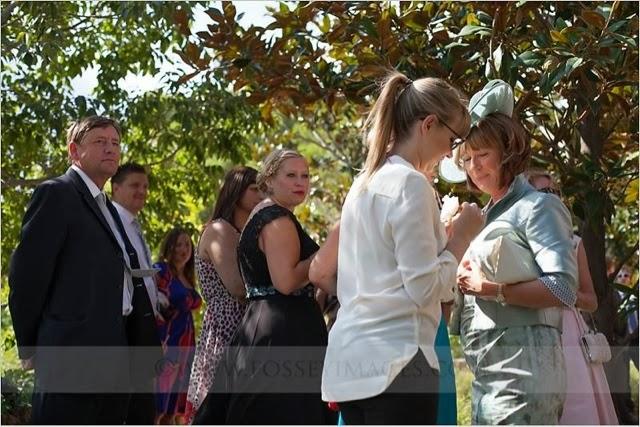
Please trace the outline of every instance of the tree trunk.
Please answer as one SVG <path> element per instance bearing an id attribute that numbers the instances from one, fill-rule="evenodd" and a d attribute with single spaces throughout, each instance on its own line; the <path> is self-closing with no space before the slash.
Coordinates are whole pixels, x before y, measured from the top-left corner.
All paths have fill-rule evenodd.
<path id="1" fill-rule="evenodd" d="M 626 319 L 619 319 L 617 313 L 620 300 L 615 290 L 608 282 L 605 243 L 605 214 L 609 196 L 603 186 L 598 193 L 598 200 L 583 200 L 584 212 L 588 212 L 582 227 L 582 237 L 596 294 L 598 298 L 598 309 L 594 316 L 596 321 L 598 330 L 605 334 L 611 346 L 612 358 L 605 366 L 605 371 L 619 422 L 623 424 L 632 424 L 637 425 L 638 421 L 634 411 L 630 393 L 628 347 L 620 335 L 624 337 L 626 330 Z M 584 100 L 587 102 L 580 107 L 588 112 L 580 122 L 579 127 L 580 134 L 589 149 L 590 155 L 595 164 L 600 164 L 604 144 L 603 133 L 600 123 L 600 106 L 590 101 L 596 97 L 585 94 Z M 620 331 L 621 323 L 625 323 Z M 594 181 L 595 186 L 600 184 Z"/>
<path id="2" fill-rule="evenodd" d="M 598 300 L 598 309 L 594 315 L 598 330 L 606 335 L 611 347 L 611 361 L 604 366 L 613 401 L 620 424 L 632 424 L 637 425 L 638 419 L 633 412 L 633 405 L 631 399 L 631 390 L 629 382 L 629 367 L 628 346 L 624 339 L 626 328 L 626 319 L 620 319 L 617 313 L 620 299 L 613 287 L 609 286 L 607 275 L 607 269 L 605 251 L 605 228 L 604 219 L 601 213 L 598 217 L 590 216 L 582 227 L 582 239 L 589 263 L 589 268 Z M 604 204 L 605 200 L 598 201 Z"/>
<path id="3" fill-rule="evenodd" d="M 612 395 L 613 401 L 620 424 L 637 424 L 637 418 L 633 413 L 633 405 L 630 405 L 631 400 L 629 376 L 629 370 L 628 347 L 621 337 L 621 331 L 624 338 L 626 322 L 618 317 L 617 310 L 620 301 L 615 289 L 609 286 L 607 276 L 604 238 L 605 234 L 604 225 L 604 219 L 600 218 L 599 222 L 590 224 L 586 221 L 582 231 L 582 237 L 599 303 L 595 318 L 598 330 L 605 334 L 611 346 L 612 358 L 605 366 L 605 371 Z"/>

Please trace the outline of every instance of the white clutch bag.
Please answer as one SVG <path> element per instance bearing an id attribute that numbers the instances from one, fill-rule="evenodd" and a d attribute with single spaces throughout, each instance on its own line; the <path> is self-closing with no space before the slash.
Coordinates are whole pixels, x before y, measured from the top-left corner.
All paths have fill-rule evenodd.
<path id="1" fill-rule="evenodd" d="M 579 339 L 579 343 L 586 360 L 591 363 L 605 363 L 610 361 L 612 356 L 610 346 L 605 335 L 602 333 L 597 331 L 595 321 L 591 313 L 589 313 L 594 329 L 590 331 L 575 306 L 572 310 L 579 326 L 581 334 Z"/>
<path id="2" fill-rule="evenodd" d="M 599 332 L 589 331 L 580 336 L 580 345 L 586 360 L 592 363 L 605 363 L 611 360 L 612 357 L 610 347 L 605 335 Z"/>
<path id="3" fill-rule="evenodd" d="M 510 284 L 535 280 L 541 275 L 530 248 L 525 243 L 521 243 L 512 230 L 507 228 L 496 228 L 485 235 L 481 241 L 474 242 L 474 248 L 473 255 L 488 280 L 499 283 Z"/>

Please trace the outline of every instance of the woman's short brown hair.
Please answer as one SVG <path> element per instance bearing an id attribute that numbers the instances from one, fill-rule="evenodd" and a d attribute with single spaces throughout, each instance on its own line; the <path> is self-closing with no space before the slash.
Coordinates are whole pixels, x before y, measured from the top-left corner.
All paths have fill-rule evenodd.
<path id="1" fill-rule="evenodd" d="M 454 159 L 457 165 L 464 169 L 464 160 L 468 150 L 477 150 L 487 148 L 497 149 L 501 156 L 501 186 L 510 185 L 514 178 L 525 171 L 528 166 L 531 154 L 530 142 L 527 134 L 523 127 L 514 119 L 501 113 L 493 113 L 482 119 L 472 128 L 466 140 L 457 151 Z M 470 190 L 476 192 L 481 192 L 480 190 L 467 175 L 467 184 Z"/>

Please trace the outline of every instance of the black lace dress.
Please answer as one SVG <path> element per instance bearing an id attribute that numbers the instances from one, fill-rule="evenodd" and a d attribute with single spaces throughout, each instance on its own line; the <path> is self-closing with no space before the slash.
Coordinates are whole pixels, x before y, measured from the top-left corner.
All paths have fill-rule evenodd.
<path id="1" fill-rule="evenodd" d="M 306 259 L 318 250 L 318 246 L 307 234 L 290 211 L 278 205 L 272 205 L 259 210 L 247 223 L 242 233 L 238 248 L 238 261 L 247 292 L 249 304 L 242 320 L 219 366 L 213 387 L 194 419 L 194 424 L 328 424 L 335 423 L 335 417 L 321 399 L 320 391 L 324 357 L 327 341 L 326 327 L 321 312 L 314 298 L 314 287 L 310 284 L 289 295 L 282 294 L 275 289 L 271 280 L 265 255 L 258 247 L 259 234 L 265 225 L 286 215 L 295 223 L 301 247 L 300 260 Z"/>

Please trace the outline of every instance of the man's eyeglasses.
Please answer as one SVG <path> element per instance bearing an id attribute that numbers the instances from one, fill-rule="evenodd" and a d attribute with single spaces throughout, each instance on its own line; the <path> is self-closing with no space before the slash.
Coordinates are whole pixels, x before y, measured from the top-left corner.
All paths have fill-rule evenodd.
<path id="1" fill-rule="evenodd" d="M 554 194 L 558 196 L 560 196 L 560 195 L 559 191 L 549 187 L 545 187 L 545 188 L 538 189 L 539 192 L 547 193 L 548 194 Z"/>
<path id="2" fill-rule="evenodd" d="M 450 148 L 452 151 L 466 141 L 466 138 L 461 137 L 458 133 L 454 130 L 443 120 L 438 117 L 438 120 L 448 129 L 452 132 L 455 136 L 450 137 L 450 144 L 451 142 Z M 424 120 L 427 116 L 424 116 L 419 119 L 420 121 Z"/>

